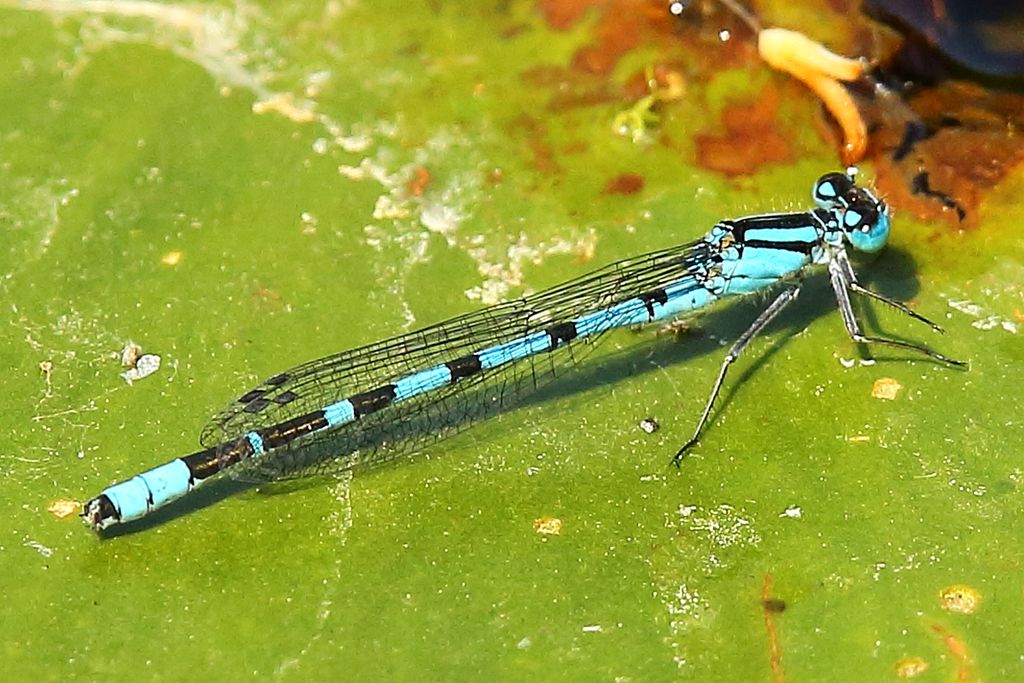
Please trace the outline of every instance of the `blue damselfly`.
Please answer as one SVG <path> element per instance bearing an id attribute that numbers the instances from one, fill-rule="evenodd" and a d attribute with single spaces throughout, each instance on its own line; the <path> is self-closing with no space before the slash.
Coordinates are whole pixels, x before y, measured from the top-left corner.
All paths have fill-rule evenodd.
<path id="1" fill-rule="evenodd" d="M 722 299 L 778 288 L 777 295 L 728 351 L 691 438 L 673 456 L 676 464 L 699 440 L 730 367 L 755 337 L 798 295 L 803 276 L 816 265 L 826 268 L 846 330 L 854 341 L 914 351 L 945 364 L 965 365 L 915 343 L 864 334 L 852 308 L 850 293 L 871 297 L 941 331 L 939 327 L 899 302 L 860 286 L 846 249 L 872 254 L 884 247 L 891 229 L 888 207 L 871 192 L 855 184 L 852 172 L 824 174 L 813 186 L 816 208 L 805 212 L 757 215 L 719 222 L 700 240 L 616 262 L 550 289 L 373 344 L 316 360 L 275 375 L 234 401 L 205 427 L 200 440 L 205 448 L 110 487 L 85 504 L 83 516 L 95 531 L 142 517 L 223 472 L 242 479 L 265 481 L 291 478 L 349 467 L 380 454 L 408 451 L 427 439 L 444 436 L 517 402 L 545 381 L 574 366 L 609 330 L 667 320 L 705 308 Z"/>

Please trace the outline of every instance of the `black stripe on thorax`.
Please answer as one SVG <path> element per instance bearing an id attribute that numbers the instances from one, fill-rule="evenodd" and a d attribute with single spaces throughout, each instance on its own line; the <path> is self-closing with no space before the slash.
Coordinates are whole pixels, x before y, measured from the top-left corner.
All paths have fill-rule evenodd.
<path id="1" fill-rule="evenodd" d="M 818 244 L 817 241 L 808 242 L 806 241 L 786 241 L 786 242 L 762 240 L 749 240 L 742 243 L 742 247 L 763 248 L 794 252 L 810 255 Z"/>
<path id="2" fill-rule="evenodd" d="M 805 212 L 786 214 L 770 214 L 723 221 L 720 224 L 729 228 L 738 241 L 743 241 L 747 230 L 799 228 L 815 225 L 817 222 L 812 214 Z"/>

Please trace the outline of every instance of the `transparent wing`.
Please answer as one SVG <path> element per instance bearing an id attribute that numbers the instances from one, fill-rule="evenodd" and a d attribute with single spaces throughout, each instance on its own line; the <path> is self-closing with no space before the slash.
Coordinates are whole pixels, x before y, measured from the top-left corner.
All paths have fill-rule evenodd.
<path id="1" fill-rule="evenodd" d="M 434 391 L 412 397 L 332 430 L 317 432 L 273 450 L 261 458 L 244 461 L 231 470 L 231 476 L 237 479 L 259 482 L 295 478 L 347 469 L 361 465 L 377 465 L 397 458 L 430 443 L 450 436 L 521 401 L 579 362 L 596 347 L 597 337 L 572 341 L 550 352 L 534 356 L 468 377 Z"/>
<path id="2" fill-rule="evenodd" d="M 307 363 L 270 378 L 232 402 L 203 429 L 201 440 L 206 448 L 236 439 L 247 432 L 266 428 L 416 372 L 596 311 L 644 293 L 685 279 L 688 273 L 707 267 L 711 247 L 702 240 L 613 263 L 584 276 L 530 296 L 457 317 L 416 331 Z M 312 434 L 233 468 L 233 476 L 257 480 L 282 479 L 347 467 L 369 460 L 382 461 L 412 450 L 424 441 L 445 437 L 518 401 L 580 361 L 597 344 L 598 336 L 577 339 L 552 351 L 479 372 L 460 381 L 405 400 L 333 429 Z"/>

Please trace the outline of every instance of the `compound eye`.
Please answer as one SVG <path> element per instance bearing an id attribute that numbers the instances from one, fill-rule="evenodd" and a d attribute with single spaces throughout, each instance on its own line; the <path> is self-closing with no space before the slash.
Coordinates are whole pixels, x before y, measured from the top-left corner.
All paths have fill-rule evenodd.
<path id="1" fill-rule="evenodd" d="M 849 242 L 855 250 L 867 253 L 875 253 L 884 247 L 890 231 L 890 223 L 888 211 L 884 204 L 871 201 L 860 201 L 849 206 L 842 214 L 842 227 Z"/>
<path id="2" fill-rule="evenodd" d="M 877 222 L 879 213 L 875 205 L 859 203 L 847 208 L 843 215 L 843 227 L 845 231 L 850 232 L 856 231 L 867 232 L 871 230 L 872 226 Z"/>
<path id="3" fill-rule="evenodd" d="M 813 200 L 822 208 L 836 208 L 846 203 L 846 197 L 856 188 L 848 176 L 836 172 L 823 175 L 815 184 L 813 191 Z"/>

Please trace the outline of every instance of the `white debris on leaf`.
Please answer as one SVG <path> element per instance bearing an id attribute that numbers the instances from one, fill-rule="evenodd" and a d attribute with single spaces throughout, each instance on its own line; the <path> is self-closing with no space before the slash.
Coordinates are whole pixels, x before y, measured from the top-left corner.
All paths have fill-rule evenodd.
<path id="1" fill-rule="evenodd" d="M 464 217 L 458 208 L 437 203 L 430 203 L 424 205 L 420 214 L 420 224 L 432 232 L 443 234 L 449 234 L 455 230 Z"/>
<path id="2" fill-rule="evenodd" d="M 122 350 L 120 358 L 122 366 L 129 369 L 119 374 L 129 385 L 154 373 L 160 368 L 161 359 L 159 355 L 142 353 L 142 347 L 130 340 Z"/>
<path id="3" fill-rule="evenodd" d="M 970 326 L 983 331 L 1000 329 L 1012 334 L 1017 334 L 1019 330 L 1019 324 L 1001 316 L 990 314 L 981 306 L 967 299 L 960 299 L 948 298 L 947 302 L 950 307 L 959 312 L 974 318 Z"/>

